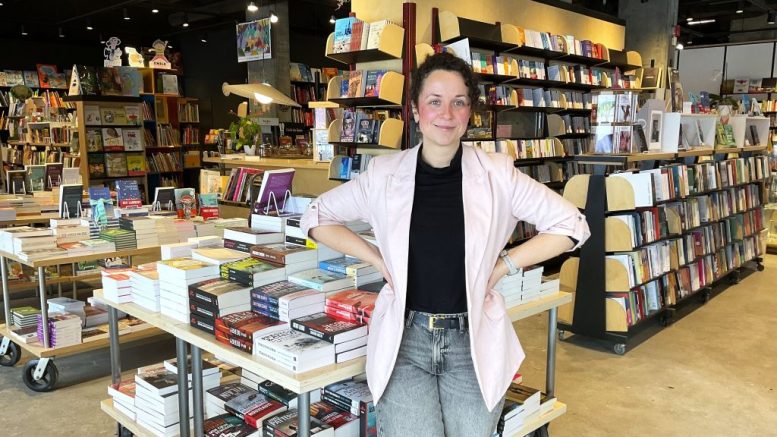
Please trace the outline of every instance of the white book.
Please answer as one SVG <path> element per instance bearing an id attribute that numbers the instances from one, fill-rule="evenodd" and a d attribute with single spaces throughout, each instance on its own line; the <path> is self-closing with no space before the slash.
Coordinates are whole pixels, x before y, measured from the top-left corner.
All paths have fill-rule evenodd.
<path id="1" fill-rule="evenodd" d="M 367 40 L 366 49 L 377 49 L 380 43 L 381 35 L 389 20 L 382 20 L 370 23 L 369 24 L 369 31 L 367 36 Z"/>
<path id="2" fill-rule="evenodd" d="M 265 335 L 254 337 L 254 351 L 264 351 L 271 358 L 285 366 L 290 361 L 295 364 L 293 371 L 300 372 L 335 363 L 334 344 L 326 342 L 292 329 L 281 329 Z"/>
<path id="3" fill-rule="evenodd" d="M 361 347 L 340 353 L 336 353 L 336 363 L 339 363 L 363 356 L 366 356 L 367 352 L 367 345 Z"/>
<path id="4" fill-rule="evenodd" d="M 221 247 L 203 247 L 203 248 L 192 249 L 192 259 L 206 262 L 212 264 L 219 265 L 234 261 L 237 261 L 248 257 L 248 254 L 240 251 Z"/>
<path id="5" fill-rule="evenodd" d="M 654 193 L 652 177 L 649 173 L 641 172 L 639 173 L 616 173 L 609 176 L 610 177 L 615 177 L 622 178 L 629 182 L 633 190 L 635 203 L 634 207 L 648 207 L 654 205 Z"/>

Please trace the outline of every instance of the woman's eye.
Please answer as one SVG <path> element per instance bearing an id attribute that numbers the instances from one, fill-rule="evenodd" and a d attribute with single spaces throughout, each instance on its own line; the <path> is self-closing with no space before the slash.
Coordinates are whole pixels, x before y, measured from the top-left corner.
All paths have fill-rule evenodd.
<path id="1" fill-rule="evenodd" d="M 436 100 L 433 100 L 429 102 L 431 105 L 435 105 L 435 106 L 440 104 L 440 101 L 435 99 Z"/>
<path id="2" fill-rule="evenodd" d="M 466 106 L 466 102 L 462 100 L 459 100 L 455 101 L 456 106 L 457 106 L 461 107 Z"/>

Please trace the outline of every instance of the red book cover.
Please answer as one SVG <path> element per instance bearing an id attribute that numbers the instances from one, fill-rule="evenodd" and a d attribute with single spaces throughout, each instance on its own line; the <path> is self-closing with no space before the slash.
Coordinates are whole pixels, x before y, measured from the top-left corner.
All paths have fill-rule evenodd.
<path id="1" fill-rule="evenodd" d="M 366 324 L 345 321 L 336 319 L 324 313 L 318 313 L 307 316 L 298 318 L 291 321 L 291 328 L 331 343 L 338 343 L 367 335 L 367 328 Z"/>
<path id="2" fill-rule="evenodd" d="M 326 298 L 326 305 L 341 309 L 356 314 L 365 314 L 369 308 L 370 313 L 374 306 L 378 296 L 378 293 L 371 292 L 360 290 L 346 290 Z"/>
<path id="3" fill-rule="evenodd" d="M 265 419 L 281 411 L 285 411 L 287 407 L 281 403 L 271 399 L 264 397 L 264 401 L 256 403 L 243 413 L 243 418 L 246 423 L 254 428 L 261 429 Z"/>
<path id="4" fill-rule="evenodd" d="M 356 323 L 365 323 L 369 324 L 369 317 L 363 315 L 357 314 L 335 307 L 326 304 L 325 309 L 325 313 L 333 318 L 349 322 Z"/>
<path id="5" fill-rule="evenodd" d="M 218 319 L 229 331 L 229 335 L 233 337 L 238 337 L 248 341 L 252 341 L 254 333 L 270 327 L 279 325 L 283 323 L 272 318 L 249 311 L 245 311 L 224 316 Z"/>
<path id="6" fill-rule="evenodd" d="M 311 416 L 314 417 L 323 423 L 329 425 L 336 430 L 352 422 L 358 422 L 359 417 L 339 409 L 329 402 L 324 401 L 320 401 L 310 404 L 310 410 Z"/>

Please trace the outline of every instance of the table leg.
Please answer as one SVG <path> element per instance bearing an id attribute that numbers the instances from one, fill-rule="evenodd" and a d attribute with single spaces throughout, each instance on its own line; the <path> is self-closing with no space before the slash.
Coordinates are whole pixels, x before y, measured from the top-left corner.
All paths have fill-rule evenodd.
<path id="1" fill-rule="evenodd" d="M 198 347 L 191 344 L 192 378 L 193 412 L 194 437 L 202 437 L 204 433 L 204 414 L 203 391 L 203 386 L 202 373 L 203 369 L 202 358 L 202 350 Z"/>
<path id="2" fill-rule="evenodd" d="M 45 276 L 45 267 L 38 267 L 39 292 L 43 332 L 43 344 L 44 348 L 50 348 L 48 317 L 47 310 L 47 306 Z"/>
<path id="3" fill-rule="evenodd" d="M 298 394 L 298 425 L 299 429 L 298 433 L 298 437 L 310 437 L 310 393 L 308 392 Z"/>
<path id="4" fill-rule="evenodd" d="M 112 381 L 114 388 L 118 388 L 121 380 L 120 344 L 119 340 L 118 317 L 118 311 L 114 306 L 109 306 L 108 314 L 109 318 L 109 340 L 111 365 Z"/>
<path id="5" fill-rule="evenodd" d="M 188 404 L 188 380 L 186 368 L 187 358 L 187 343 L 180 338 L 176 338 L 176 345 L 178 372 L 177 376 L 178 380 L 179 420 L 180 437 L 189 437 L 190 433 Z"/>
<path id="6" fill-rule="evenodd" d="M 557 338 L 557 307 L 553 307 L 548 312 L 548 334 L 547 355 L 546 378 L 546 392 L 549 398 L 554 395 L 555 381 L 555 366 Z"/>
<path id="7" fill-rule="evenodd" d="M 5 322 L 7 327 L 11 326 L 13 321 L 11 317 L 10 310 L 10 294 L 8 286 L 8 274 L 7 269 L 6 258 L 0 255 L 0 274 L 2 282 L 2 287 L 3 301 Z"/>
<path id="8" fill-rule="evenodd" d="M 62 283 L 60 282 L 57 283 L 58 297 L 62 297 Z M 58 280 L 60 280 L 61 276 L 61 272 L 60 265 L 57 265 Z"/>
<path id="9" fill-rule="evenodd" d="M 77 299 L 77 282 L 74 280 L 72 283 L 72 297 L 73 299 Z M 75 278 L 77 264 L 73 263 L 71 269 L 72 274 Z"/>

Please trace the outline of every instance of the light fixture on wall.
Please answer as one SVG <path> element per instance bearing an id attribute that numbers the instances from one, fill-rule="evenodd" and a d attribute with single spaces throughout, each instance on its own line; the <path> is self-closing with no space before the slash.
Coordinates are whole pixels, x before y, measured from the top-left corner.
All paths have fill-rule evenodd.
<path id="1" fill-rule="evenodd" d="M 777 18 L 777 12 L 770 10 L 767 15 L 767 23 L 770 24 L 775 24 L 775 22 Z"/>
<path id="2" fill-rule="evenodd" d="M 262 104 L 277 104 L 296 107 L 300 107 L 300 105 L 289 97 L 267 83 L 261 83 L 239 84 L 231 85 L 226 82 L 222 84 L 222 91 L 226 97 L 231 94 L 235 94 L 242 97 L 255 100 Z"/>
<path id="3" fill-rule="evenodd" d="M 86 20 L 86 29 L 90 31 L 94 29 L 94 28 L 91 23 L 91 21 L 88 17 Z"/>
<path id="4" fill-rule="evenodd" d="M 742 14 L 744 11 L 744 1 L 740 0 L 738 3 L 736 11 L 735 10 L 736 14 Z"/>
<path id="5" fill-rule="evenodd" d="M 279 19 L 277 15 L 272 11 L 270 11 L 270 22 L 273 23 L 277 23 Z"/>
<path id="6" fill-rule="evenodd" d="M 257 12 L 259 8 L 258 7 L 255 3 L 255 2 L 252 1 L 248 4 L 247 9 L 250 12 Z"/>
<path id="7" fill-rule="evenodd" d="M 334 24 L 336 23 L 336 19 L 334 15 L 332 15 L 329 20 L 329 23 Z"/>
<path id="8" fill-rule="evenodd" d="M 123 8 L 123 19 L 125 20 L 129 20 L 131 19 L 130 16 L 129 16 L 126 8 Z"/>
<path id="9" fill-rule="evenodd" d="M 25 26 L 23 25 L 21 25 L 21 34 L 22 36 L 26 36 L 29 34 L 26 31 Z"/>
<path id="10" fill-rule="evenodd" d="M 58 34 L 59 38 L 64 38 L 65 36 L 64 32 L 62 27 L 59 27 L 58 30 Z"/>

